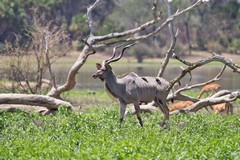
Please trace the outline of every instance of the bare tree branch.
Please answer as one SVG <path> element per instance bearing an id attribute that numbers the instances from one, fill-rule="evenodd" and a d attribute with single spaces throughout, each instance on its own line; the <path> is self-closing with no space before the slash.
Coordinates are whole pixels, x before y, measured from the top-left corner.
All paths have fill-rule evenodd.
<path id="1" fill-rule="evenodd" d="M 220 77 L 224 71 L 226 67 L 226 65 L 224 65 L 224 66 L 218 74 L 219 75 L 217 75 L 212 79 L 208 81 L 203 83 L 199 83 L 194 85 L 188 86 L 188 85 L 184 87 L 179 89 L 179 90 L 176 91 L 176 94 L 182 92 L 182 91 L 191 90 L 191 89 L 201 87 L 205 85 L 209 84 L 213 82 L 218 81 L 221 79 Z"/>
<path id="2" fill-rule="evenodd" d="M 169 26 L 169 30 L 171 37 L 171 44 L 166 54 L 164 61 L 163 61 L 161 66 L 157 75 L 158 77 L 162 77 L 168 63 L 170 58 L 171 58 L 174 51 L 174 49 L 176 42 L 176 37 L 174 33 L 173 21 L 170 21 L 168 25 Z M 166 3 L 167 3 L 168 12 L 168 16 L 169 18 L 172 14 L 172 1 L 167 1 Z"/>
<path id="3" fill-rule="evenodd" d="M 128 38 L 124 39 L 121 40 L 121 43 L 126 42 L 142 40 L 146 39 L 158 33 L 175 18 L 193 9 L 203 3 L 201 0 L 198 0 L 198 1 L 189 7 L 180 11 L 178 11 L 171 16 L 166 19 L 158 28 L 150 33 L 144 35 L 133 37 Z M 158 19 L 158 21 L 152 20 L 144 24 L 137 28 L 136 28 L 126 31 L 118 33 L 111 33 L 107 35 L 103 36 L 97 36 L 94 38 L 96 41 L 97 42 L 105 41 L 110 39 L 121 38 L 132 35 L 136 33 L 144 30 L 148 27 L 160 21 L 162 19 Z M 108 43 L 98 44 L 93 46 L 97 48 L 109 46 L 120 42 L 119 39 L 118 40 Z"/>
<path id="4" fill-rule="evenodd" d="M 190 62 L 187 61 L 182 59 L 176 55 L 173 55 L 174 59 L 175 58 L 184 64 L 188 66 L 192 66 L 201 64 L 202 65 L 209 63 L 213 61 L 221 62 L 225 64 L 233 70 L 233 72 L 235 72 L 240 73 L 240 66 L 233 62 L 232 60 L 222 56 L 212 51 L 211 52 L 213 55 L 210 57 L 204 60 L 198 62 L 198 64 L 197 64 Z"/>
<path id="5" fill-rule="evenodd" d="M 93 45 L 91 45 L 85 40 L 81 37 L 80 38 L 81 43 L 82 42 L 89 47 L 89 48 L 93 51 L 88 54 L 95 54 L 96 52 L 95 48 L 93 47 L 91 46 Z"/>
<path id="6" fill-rule="evenodd" d="M 158 20 L 159 16 L 157 12 L 158 2 L 157 0 L 154 0 L 152 10 L 153 18 L 156 22 Z"/>
<path id="7" fill-rule="evenodd" d="M 218 75 L 215 76 L 215 77 L 210 80 L 206 82 L 193 85 L 189 86 L 187 85 L 184 87 L 179 89 L 175 92 L 174 97 L 171 96 L 173 95 L 169 96 L 168 95 L 167 101 L 169 101 L 173 98 L 174 98 L 174 100 L 189 101 L 196 102 L 200 100 L 197 98 L 192 97 L 185 95 L 181 94 L 181 92 L 193 89 L 194 88 L 201 87 L 205 85 L 209 84 L 216 81 L 220 80 L 222 78 L 220 78 L 226 67 L 226 65 L 224 65 L 224 66 L 218 74 Z"/>
<path id="8" fill-rule="evenodd" d="M 171 89 L 174 85 L 174 84 L 182 79 L 186 74 L 199 67 L 214 61 L 221 62 L 229 67 L 234 71 L 232 72 L 236 72 L 240 73 L 240 67 L 237 65 L 232 61 L 227 58 L 226 58 L 215 53 L 210 57 L 203 60 L 197 61 L 199 62 L 192 63 L 184 60 L 179 57 L 175 54 L 172 56 L 184 64 L 188 66 L 187 68 L 183 70 L 179 76 L 169 82 L 171 83 L 168 89 Z"/>
<path id="9" fill-rule="evenodd" d="M 49 56 L 49 35 L 47 32 L 44 38 L 45 40 L 45 55 L 46 59 L 49 72 L 50 73 L 52 86 L 55 88 L 58 87 L 56 85 L 55 76 L 53 72 L 52 71 L 51 64 Z"/>
<path id="10" fill-rule="evenodd" d="M 102 36 L 96 36 L 95 39 L 97 42 L 105 41 L 111 39 L 120 38 L 132 35 L 142 31 L 147 30 L 145 29 L 155 24 L 161 20 L 162 19 L 157 19 L 157 21 L 153 20 L 150 21 L 136 28 L 122 32 L 118 33 L 114 32 L 116 33 L 112 33 Z M 122 40 L 121 43 L 124 42 L 135 41 L 133 40 L 137 41 L 136 39 L 138 38 L 128 38 L 130 39 Z M 94 47 L 98 48 L 103 47 L 108 45 L 104 44 L 99 44 L 94 46 Z M 119 43 L 119 40 L 109 43 L 109 44 L 113 45 L 111 44 Z"/>
<path id="11" fill-rule="evenodd" d="M 215 56 L 216 61 L 221 62 L 225 64 L 233 70 L 233 72 L 235 72 L 240 73 L 240 66 L 233 62 L 232 60 L 222 56 L 212 51 L 211 51 L 213 55 L 214 58 Z"/>
<path id="12" fill-rule="evenodd" d="M 92 12 L 96 6 L 100 3 L 100 0 L 96 0 L 94 4 L 87 8 L 87 12 L 89 23 L 90 32 L 90 36 L 94 35 L 94 29 L 92 17 Z"/>
<path id="13" fill-rule="evenodd" d="M 66 82 L 62 85 L 56 88 L 52 88 L 50 92 L 48 92 L 47 96 L 55 97 L 61 99 L 62 99 L 60 95 L 63 92 L 68 91 L 74 88 L 76 83 L 75 78 L 77 74 L 79 69 L 80 69 L 87 59 L 87 58 L 90 54 L 89 53 L 89 47 L 87 46 L 85 46 L 82 52 L 82 53 L 76 61 L 74 65 L 71 68 L 68 74 Z"/>
<path id="14" fill-rule="evenodd" d="M 180 110 L 176 110 L 170 113 L 171 115 L 181 113 L 185 113 L 196 112 L 204 107 L 208 107 L 207 106 L 221 103 L 234 101 L 238 98 L 240 98 L 240 91 L 237 91 L 231 92 L 227 90 L 223 90 L 218 92 L 212 96 L 204 99 L 202 99 L 190 106 L 186 108 Z"/>

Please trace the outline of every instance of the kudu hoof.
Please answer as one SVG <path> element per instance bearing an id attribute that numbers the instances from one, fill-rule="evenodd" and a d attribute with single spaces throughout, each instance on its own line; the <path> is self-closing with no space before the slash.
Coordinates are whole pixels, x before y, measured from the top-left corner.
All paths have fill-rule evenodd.
<path id="1" fill-rule="evenodd" d="M 163 121 L 158 124 L 162 127 L 167 123 Z"/>
<path id="2" fill-rule="evenodd" d="M 164 129 L 165 129 L 169 128 L 169 124 L 167 122 L 163 121 L 159 123 L 160 126 Z"/>

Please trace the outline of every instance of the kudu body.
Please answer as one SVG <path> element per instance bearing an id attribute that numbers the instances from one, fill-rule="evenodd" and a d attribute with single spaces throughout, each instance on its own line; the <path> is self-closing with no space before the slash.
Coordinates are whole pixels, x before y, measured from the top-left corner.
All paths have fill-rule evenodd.
<path id="1" fill-rule="evenodd" d="M 169 84 L 165 79 L 158 77 L 141 77 L 134 73 L 131 73 L 121 78 L 116 77 L 112 70 L 112 68 L 109 63 L 119 60 L 122 56 L 125 49 L 131 46 L 131 45 L 124 47 L 119 57 L 115 58 L 115 47 L 114 52 L 112 57 L 107 60 L 103 61 L 102 65 L 100 64 L 96 64 L 98 70 L 94 75 L 93 73 L 93 78 L 97 78 L 101 79 L 104 83 L 106 90 L 114 97 L 119 100 L 120 106 L 120 115 L 121 113 L 120 121 L 120 125 L 122 124 L 124 117 L 127 105 L 132 103 L 135 108 L 137 117 L 141 126 L 143 126 L 140 109 L 139 102 L 150 102 L 154 100 L 156 104 L 164 114 L 164 120 L 160 124 L 162 127 L 169 118 L 169 110 L 166 101 L 168 94 L 167 88 Z"/>

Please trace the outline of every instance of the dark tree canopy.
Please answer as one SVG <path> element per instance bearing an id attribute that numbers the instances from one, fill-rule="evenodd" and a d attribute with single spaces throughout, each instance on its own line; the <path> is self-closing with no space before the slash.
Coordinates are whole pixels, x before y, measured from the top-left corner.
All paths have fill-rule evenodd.
<path id="1" fill-rule="evenodd" d="M 175 22 L 179 27 L 180 33 L 178 36 L 179 40 L 176 47 L 184 51 L 189 49 L 206 50 L 213 50 L 220 52 L 229 52 L 239 54 L 240 42 L 236 37 L 240 37 L 240 9 L 240 4 L 238 0 L 211 0 L 207 6 L 201 7 L 184 15 L 181 19 Z M 43 0 L 15 0 L 13 1 L 3 0 L 0 5 L 0 44 L 11 37 L 12 33 L 19 34 L 29 25 L 31 25 L 34 10 L 38 9 L 39 16 L 41 17 L 42 23 L 46 23 L 50 20 L 54 19 L 65 25 L 69 33 L 74 40 L 78 40 L 79 35 L 83 36 L 87 36 L 89 32 L 87 24 L 86 8 L 94 2 L 93 0 L 86 1 L 72 0 L 53 0 L 49 1 Z M 94 24 L 99 35 L 105 34 L 109 32 L 117 32 L 136 27 L 152 18 L 152 14 L 151 13 L 152 1 L 141 1 L 136 0 L 130 1 L 125 1 L 111 0 L 109 1 L 102 1 L 93 12 Z M 166 40 L 169 36 L 167 30 L 160 35 L 149 39 L 145 44 L 152 46 L 159 50 L 167 46 Z M 196 1 L 190 0 L 182 1 L 178 0 L 173 3 L 173 10 L 181 9 L 195 2 Z M 162 5 L 158 7 L 165 17 L 166 14 L 166 8 L 164 4 L 164 1 L 160 0 Z"/>

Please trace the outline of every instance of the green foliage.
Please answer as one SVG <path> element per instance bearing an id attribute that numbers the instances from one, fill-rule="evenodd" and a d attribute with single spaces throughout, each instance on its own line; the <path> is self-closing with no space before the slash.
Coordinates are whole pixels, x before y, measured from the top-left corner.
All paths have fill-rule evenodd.
<path id="1" fill-rule="evenodd" d="M 54 9 L 54 4 L 55 6 L 64 0 L 40 0 L 36 1 L 32 0 L 13 0 L 15 1 L 2 0 L 0 4 L 0 18 L 13 19 L 17 17 L 18 17 L 23 20 L 25 17 L 27 13 L 28 15 L 26 8 L 28 8 L 30 5 L 33 9 L 34 8 L 40 7 L 47 6 L 51 8 Z"/>
<path id="2" fill-rule="evenodd" d="M 28 114 L 20 112 L 12 113 L 0 112 L 0 159 L 238 159 L 240 156 L 240 143 L 239 145 L 240 136 L 239 132 L 240 128 L 240 118 L 236 116 L 232 116 L 224 117 L 216 115 L 204 114 L 181 115 L 172 116 L 170 120 L 170 129 L 163 130 L 156 124 L 163 118 L 159 112 L 152 115 L 143 114 L 144 128 L 140 127 L 135 116 L 127 116 L 122 128 L 119 128 L 119 113 L 117 108 L 112 108 L 108 109 L 98 108 L 93 109 L 87 113 L 71 112 L 61 108 L 56 116 L 47 116 L 41 117 L 34 114 Z"/>
<path id="3" fill-rule="evenodd" d="M 140 1 L 134 0 L 130 0 L 128 1 L 124 1 L 120 3 L 118 7 L 116 7 L 112 14 L 109 15 L 107 19 L 108 20 L 115 23 L 115 26 L 119 26 L 116 28 L 123 28 L 127 29 L 135 27 L 141 24 L 142 23 L 147 22 L 147 20 L 150 20 L 152 15 L 151 14 L 152 2 L 148 1 Z"/>
<path id="4" fill-rule="evenodd" d="M 71 21 L 71 25 L 69 26 L 69 30 L 73 32 L 80 31 L 80 30 L 83 31 L 88 31 L 88 21 L 86 15 L 82 13 L 80 13 L 72 17 Z M 84 35 L 88 34 L 86 33 L 84 34 L 82 35 Z"/>
<path id="5" fill-rule="evenodd" d="M 228 2 L 224 4 L 220 4 L 216 5 L 215 9 L 214 10 L 215 13 L 220 13 L 226 17 L 224 18 L 236 19 L 238 16 L 238 12 L 240 5 L 238 1 L 236 0 L 228 0 L 230 1 L 226 1 Z"/>
<path id="6" fill-rule="evenodd" d="M 109 19 L 106 19 L 104 22 L 103 26 L 98 30 L 97 29 L 97 33 L 100 35 L 103 35 L 108 34 L 112 32 L 120 32 L 124 30 L 124 28 L 125 27 L 121 26 L 113 20 Z"/>
<path id="7" fill-rule="evenodd" d="M 189 31 L 189 37 L 193 48 L 199 50 L 216 50 L 216 52 L 226 52 L 228 51 L 236 53 L 236 48 L 233 43 L 233 39 L 239 36 L 239 23 L 240 3 L 236 0 L 225 0 L 223 1 L 208 3 L 202 5 L 188 13 L 175 19 L 174 26 L 181 31 L 178 36 L 178 41 L 180 50 L 184 50 L 188 45 L 188 40 L 185 26 L 187 23 Z M 77 41 L 80 35 L 83 37 L 87 37 L 89 33 L 88 23 L 86 13 L 86 8 L 95 1 L 93 0 L 86 1 L 70 0 L 15 0 L 11 1 L 7 0 L 2 0 L 0 4 L 0 42 L 4 42 L 6 39 L 10 39 L 12 33 L 20 33 L 28 25 L 33 13 L 33 9 L 38 9 L 39 16 L 41 16 L 41 23 L 47 23 L 48 21 L 56 19 L 65 24 L 72 38 Z M 98 6 L 93 13 L 93 23 L 96 35 L 103 35 L 115 32 L 119 32 L 137 27 L 153 18 L 151 10 L 152 8 L 152 1 L 126 0 L 122 1 L 107 1 Z M 156 44 L 159 44 L 161 48 L 168 48 L 169 44 L 169 33 L 166 28 L 158 36 Z M 192 1 L 188 0 L 184 1 L 173 1 L 173 13 L 178 9 L 182 10 L 192 4 Z M 157 10 L 158 12 L 162 11 L 163 19 L 167 18 L 166 4 L 161 0 Z M 153 45 L 149 46 L 151 43 L 147 42 L 148 48 L 153 48 L 159 55 L 159 48 Z M 148 33 L 158 26 L 157 25 L 141 32 L 140 34 Z M 82 43 L 78 42 L 76 49 L 82 49 Z M 142 58 L 141 54 L 138 53 L 137 57 Z M 144 56 L 150 56 L 152 55 L 144 54 Z"/>
<path id="8" fill-rule="evenodd" d="M 2 43 L 0 43 L 0 55 L 4 53 L 4 44 Z"/>
<path id="9" fill-rule="evenodd" d="M 240 39 L 235 39 L 229 44 L 228 49 L 229 51 L 233 53 L 237 53 L 240 54 Z"/>
<path id="10" fill-rule="evenodd" d="M 220 52 L 224 50 L 223 46 L 218 42 L 220 41 L 216 41 L 212 40 L 213 41 L 209 41 L 206 46 L 208 49 L 209 50 L 211 50 L 217 53 L 222 53 Z"/>
<path id="11" fill-rule="evenodd" d="M 144 58 L 148 57 L 152 57 L 150 58 L 154 57 L 155 53 L 153 49 L 148 45 L 144 43 L 141 43 L 137 45 L 139 46 L 132 49 L 129 51 L 130 55 L 134 55 L 136 58 L 138 63 L 142 63 Z"/>

